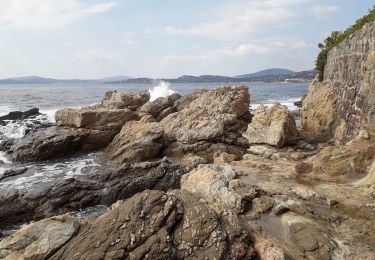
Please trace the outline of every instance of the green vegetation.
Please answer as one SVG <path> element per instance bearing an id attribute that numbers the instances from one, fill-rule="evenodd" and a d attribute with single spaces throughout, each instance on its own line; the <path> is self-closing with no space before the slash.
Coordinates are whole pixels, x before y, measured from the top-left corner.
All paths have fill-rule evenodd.
<path id="1" fill-rule="evenodd" d="M 324 76 L 324 68 L 326 64 L 327 60 L 328 52 L 333 48 L 342 42 L 346 39 L 351 35 L 362 28 L 367 23 L 375 20 L 375 6 L 369 10 L 368 14 L 357 20 L 354 25 L 350 26 L 349 28 L 342 32 L 340 31 L 336 31 L 332 32 L 330 36 L 324 40 L 324 44 L 320 42 L 318 46 L 321 50 L 318 56 L 316 62 L 316 69 L 318 72 L 320 81 L 322 81 Z"/>

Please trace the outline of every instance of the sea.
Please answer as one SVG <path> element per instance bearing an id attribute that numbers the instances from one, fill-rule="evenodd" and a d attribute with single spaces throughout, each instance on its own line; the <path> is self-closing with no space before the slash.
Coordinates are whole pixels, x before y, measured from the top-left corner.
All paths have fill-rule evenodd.
<path id="1" fill-rule="evenodd" d="M 94 104 L 100 102 L 103 96 L 107 91 L 128 92 L 150 91 L 154 98 L 167 93 L 177 92 L 181 94 L 186 94 L 200 88 L 213 89 L 226 85 L 218 83 L 212 84 L 169 84 L 159 82 L 154 84 L 125 84 L 121 85 L 101 84 L 82 84 L 78 85 L 70 84 L 44 84 L 40 85 L 34 84 L 17 85 L 13 84 L 7 85 L 0 85 L 0 116 L 5 115 L 12 111 L 24 111 L 36 107 L 44 114 L 38 117 L 39 121 L 54 122 L 54 115 L 56 110 L 65 107 L 73 107 L 77 108 Z M 9 177 L 0 181 L 0 193 L 10 189 L 20 190 L 33 188 L 42 189 L 49 185 L 51 185 L 57 180 L 63 178 L 70 179 L 77 175 L 87 174 L 91 171 L 84 170 L 90 167 L 101 167 L 97 163 L 97 158 L 101 155 L 99 151 L 89 154 L 77 155 L 67 158 L 36 163 L 20 164 L 12 162 L 6 157 L 5 153 L 0 152 L 0 176 L 8 169 L 23 167 L 27 167 L 28 171 L 20 176 Z M 292 104 L 300 99 L 308 91 L 308 83 L 248 83 L 251 97 L 251 108 L 254 109 L 260 105 L 269 105 L 275 102 L 278 102 L 287 106 L 292 112 L 299 109 Z M 5 126 L 0 126 L 0 140 L 5 137 L 20 138 L 25 134 L 26 125 L 33 123 L 28 120 L 22 122 L 10 123 Z"/>

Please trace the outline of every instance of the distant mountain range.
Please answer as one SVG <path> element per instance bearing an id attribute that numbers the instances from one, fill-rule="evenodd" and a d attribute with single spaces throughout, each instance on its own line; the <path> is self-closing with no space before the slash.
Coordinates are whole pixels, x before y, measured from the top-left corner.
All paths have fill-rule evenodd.
<path id="1" fill-rule="evenodd" d="M 232 77 L 228 76 L 212 75 L 206 75 L 196 76 L 186 75 L 173 79 L 163 79 L 141 78 L 134 78 L 127 76 L 118 76 L 92 80 L 78 79 L 62 79 L 45 78 L 36 76 L 0 79 L 0 84 L 51 84 L 55 83 L 74 84 L 83 84 L 92 83 L 102 84 L 100 83 L 109 84 L 145 84 L 152 83 L 156 81 L 164 81 L 172 83 L 230 83 L 253 82 L 284 82 L 288 81 L 293 82 L 304 82 L 313 80 L 317 74 L 315 70 L 296 72 L 290 70 L 279 68 L 274 68 L 265 70 L 254 73 L 241 75 Z"/>
<path id="2" fill-rule="evenodd" d="M 0 79 L 0 84 L 49 84 L 56 83 L 75 84 L 96 83 L 103 83 L 113 81 L 122 81 L 130 79 L 132 77 L 126 76 L 119 76 L 111 77 L 100 79 L 93 80 L 75 79 L 62 79 L 64 80 L 59 79 L 47 78 L 35 76 L 30 76 L 28 77 L 21 77 L 4 79 Z"/>
<path id="3" fill-rule="evenodd" d="M 164 81 L 172 83 L 230 83 L 253 82 L 264 82 L 268 83 L 275 82 L 305 82 L 313 80 L 317 74 L 315 70 L 310 70 L 306 71 L 296 72 L 290 70 L 282 69 L 269 69 L 250 74 L 242 75 L 231 77 L 227 76 L 211 75 L 207 75 L 195 76 L 185 75 L 175 79 L 163 79 L 141 78 L 132 78 L 127 80 L 106 82 L 106 84 L 147 84 L 152 83 L 155 81 Z"/>

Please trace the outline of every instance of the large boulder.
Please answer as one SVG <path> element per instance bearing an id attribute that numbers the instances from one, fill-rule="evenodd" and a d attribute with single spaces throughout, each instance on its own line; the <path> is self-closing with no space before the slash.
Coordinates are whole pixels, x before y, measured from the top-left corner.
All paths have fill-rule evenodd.
<path id="1" fill-rule="evenodd" d="M 282 105 L 278 103 L 276 103 L 269 107 L 261 106 L 255 110 L 255 114 L 244 135 L 248 140 L 250 144 L 267 144 L 278 147 L 283 147 L 287 144 L 295 142 L 297 138 L 297 132 L 295 120 L 293 114 L 289 111 L 287 107 Z"/>
<path id="2" fill-rule="evenodd" d="M 123 127 L 121 131 L 113 140 L 106 150 L 106 155 L 112 160 L 118 163 L 135 162 L 139 162 L 148 160 L 158 156 L 161 147 L 163 142 L 162 138 L 164 133 L 164 131 L 158 122 L 146 122 L 142 121 L 135 121 L 127 122 Z"/>
<path id="3" fill-rule="evenodd" d="M 169 115 L 160 122 L 165 131 L 165 139 L 170 142 L 175 141 L 183 143 L 195 143 L 201 141 L 211 141 L 217 139 L 223 139 L 224 142 L 235 142 L 238 136 L 236 134 L 243 125 L 243 121 L 241 118 L 249 113 L 249 107 L 250 97 L 247 87 L 225 87 L 205 92 L 195 99 L 187 106 L 180 111 Z"/>
<path id="4" fill-rule="evenodd" d="M 123 93 L 111 92 L 107 92 L 101 102 L 101 106 L 107 109 L 122 109 L 127 108 L 131 110 L 135 110 L 140 107 L 144 104 L 149 101 L 150 97 L 150 95 L 148 91 L 143 91 L 145 92 L 133 93 Z"/>
<path id="5" fill-rule="evenodd" d="M 134 112 L 128 109 L 116 109 L 94 108 L 88 107 L 86 108 L 66 108 L 58 110 L 55 115 L 55 118 L 57 125 L 64 126 L 71 126 L 79 128 L 83 128 L 99 130 L 120 130 L 123 125 L 128 121 L 135 120 L 139 119 L 138 115 Z"/>
<path id="6" fill-rule="evenodd" d="M 254 252 L 247 232 L 241 230 L 240 236 L 234 236 L 232 224 L 238 225 L 239 221 L 223 221 L 220 216 L 205 203 L 200 202 L 197 198 L 188 192 L 176 191 L 166 193 L 158 191 L 145 191 L 134 196 L 126 201 L 121 201 L 114 204 L 108 212 L 101 216 L 89 221 L 79 223 L 79 229 L 75 234 L 76 222 L 67 217 L 58 217 L 59 220 L 67 220 L 66 229 L 53 218 L 31 224 L 0 244 L 0 252 L 3 258 L 16 256 L 22 259 L 32 256 L 36 259 L 149 259 L 248 259 L 254 256 Z M 43 225 L 49 227 L 45 235 L 37 229 Z M 31 240 L 25 239 L 30 236 Z M 48 242 L 44 239 L 48 237 Z"/>

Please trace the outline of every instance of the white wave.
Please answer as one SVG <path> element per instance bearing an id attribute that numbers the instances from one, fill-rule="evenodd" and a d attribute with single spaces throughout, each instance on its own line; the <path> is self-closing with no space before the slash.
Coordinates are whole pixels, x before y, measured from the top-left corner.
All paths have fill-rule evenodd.
<path id="1" fill-rule="evenodd" d="M 40 112 L 41 113 L 46 115 L 49 122 L 50 122 L 54 123 L 55 121 L 55 114 L 58 109 L 41 109 Z"/>
<path id="2" fill-rule="evenodd" d="M 151 102 L 155 100 L 160 97 L 166 97 L 171 95 L 175 93 L 177 93 L 169 88 L 170 85 L 168 83 L 161 81 L 158 86 L 156 86 L 151 90 L 149 90 L 150 96 L 150 102 Z"/>
<path id="3" fill-rule="evenodd" d="M 94 153 L 86 155 L 76 158 L 72 158 L 66 159 L 62 161 L 56 162 L 56 161 L 43 164 L 37 164 L 29 167 L 29 172 L 24 175 L 18 176 L 20 177 L 6 179 L 0 182 L 0 186 L 10 188 L 18 189 L 18 190 L 32 187 L 34 185 L 46 183 L 52 183 L 58 179 L 68 179 L 74 176 L 87 174 L 82 170 L 88 166 L 98 167 L 100 165 L 95 162 L 95 158 L 97 157 L 99 153 Z"/>
<path id="4" fill-rule="evenodd" d="M 257 109 L 258 107 L 262 105 L 266 106 L 270 106 L 276 102 L 277 102 L 283 105 L 287 106 L 288 110 L 293 111 L 298 111 L 300 108 L 294 105 L 294 102 L 299 101 L 302 99 L 300 98 L 290 98 L 292 99 L 287 99 L 271 100 L 267 100 L 261 101 L 255 104 L 251 104 L 251 108 L 253 109 Z"/>
<path id="5" fill-rule="evenodd" d="M 11 110 L 12 109 L 8 106 L 0 106 L 0 116 L 3 116 L 8 114 Z"/>

